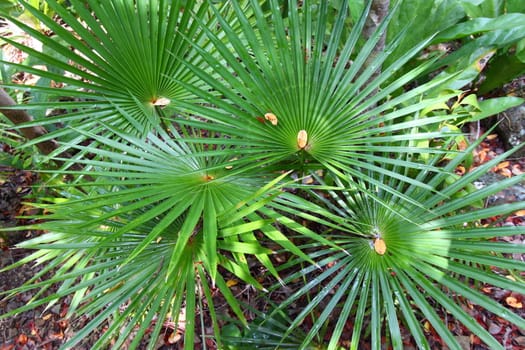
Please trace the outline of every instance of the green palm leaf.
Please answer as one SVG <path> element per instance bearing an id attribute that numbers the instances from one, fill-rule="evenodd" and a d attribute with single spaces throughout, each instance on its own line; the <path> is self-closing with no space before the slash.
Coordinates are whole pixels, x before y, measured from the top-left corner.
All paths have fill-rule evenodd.
<path id="1" fill-rule="evenodd" d="M 377 78 L 372 75 L 384 62 L 389 52 L 398 44 L 396 39 L 367 66 L 365 62 L 387 24 L 388 18 L 358 53 L 356 49 L 368 11 L 364 11 L 360 19 L 353 28 L 348 40 L 342 43 L 348 2 L 344 1 L 330 36 L 325 35 L 327 16 L 327 2 L 321 2 L 315 20 L 312 13 L 314 4 L 306 0 L 299 8 L 296 2 L 290 1 L 287 19 L 282 19 L 277 1 L 270 1 L 270 14 L 256 1 L 242 2 L 234 1 L 220 8 L 211 7 L 224 33 L 224 38 L 203 26 L 203 30 L 216 50 L 211 53 L 197 46 L 194 47 L 217 75 L 211 76 L 205 68 L 185 62 L 187 68 L 212 87 L 213 91 L 204 91 L 181 81 L 176 81 L 217 107 L 217 109 L 183 105 L 209 121 L 195 120 L 176 121 L 182 124 L 205 128 L 230 135 L 233 142 L 244 143 L 247 156 L 269 166 L 286 170 L 298 170 L 327 168 L 340 174 L 347 173 L 364 176 L 360 168 L 382 173 L 388 172 L 380 165 L 399 162 L 394 155 L 409 151 L 399 146 L 406 140 L 426 140 L 441 136 L 438 125 L 455 116 L 448 114 L 432 117 L 417 117 L 425 108 L 445 102 L 455 95 L 424 96 L 446 81 L 438 79 L 400 95 L 400 89 L 432 66 L 433 62 L 427 62 L 394 81 L 388 81 L 397 70 L 429 42 L 425 41 L 389 66 Z M 241 32 L 227 20 L 233 11 L 238 20 Z M 388 174 L 413 183 L 418 181 L 393 171 Z M 297 140 L 301 134 L 305 140 L 303 145 Z M 254 19 L 246 17 L 245 13 L 253 14 Z"/>
<path id="2" fill-rule="evenodd" d="M 267 204 L 279 195 L 287 173 L 279 176 L 254 170 L 242 162 L 231 161 L 230 146 L 214 148 L 214 144 L 185 143 L 183 139 L 195 137 L 200 131 L 189 129 L 168 133 L 160 129 L 144 138 L 127 137 L 127 142 L 123 143 L 111 137 L 81 132 L 94 142 L 89 145 L 70 145 L 71 149 L 87 154 L 96 152 L 97 158 L 77 160 L 85 168 L 81 171 L 62 171 L 79 179 L 73 184 L 58 184 L 54 190 L 62 196 L 49 204 L 34 204 L 46 211 L 45 215 L 34 217 L 45 220 L 35 228 L 51 232 L 22 246 L 39 250 L 19 264 L 36 260 L 47 265 L 43 271 L 25 285 L 10 293 L 38 288 L 42 289 L 31 303 L 2 317 L 43 304 L 51 304 L 63 296 L 74 295 L 69 315 L 85 314 L 93 319 L 65 346 L 74 346 L 88 334 L 108 324 L 107 332 L 101 335 L 94 348 L 102 348 L 114 338 L 119 345 L 136 332 L 139 338 L 152 328 L 150 347 L 154 345 L 164 320 L 170 315 L 176 324 L 179 313 L 186 316 L 185 349 L 193 349 L 197 300 L 205 296 L 195 294 L 196 288 L 209 292 L 216 286 L 242 322 L 245 316 L 224 279 L 231 275 L 262 290 L 261 284 L 251 275 L 248 262 L 252 256 L 277 278 L 277 273 L 269 256 L 273 251 L 262 245 L 256 235 L 255 230 L 304 259 L 310 259 L 272 225 L 283 216 Z M 39 298 L 40 294 L 55 283 L 62 285 L 51 297 Z M 53 273 L 55 268 L 58 274 L 39 282 L 45 273 Z M 108 131 L 120 138 L 125 135 L 108 127 Z M 324 241 L 313 232 L 309 236 Z M 306 230 L 296 224 L 298 233 Z M 283 221 L 290 225 L 291 221 L 283 217 Z M 214 300 L 206 300 L 210 308 Z M 139 341 L 134 338 L 133 343 L 137 347 Z M 89 176 L 89 180 L 82 180 L 82 176 Z"/>
<path id="3" fill-rule="evenodd" d="M 288 270 L 296 265 L 297 272 L 284 279 L 285 284 L 305 275 L 307 282 L 295 291 L 278 309 L 285 313 L 290 305 L 304 299 L 309 300 L 291 325 L 290 332 L 299 327 L 305 317 L 315 313 L 314 323 L 300 348 L 305 348 L 314 340 L 320 329 L 329 325 L 333 329 L 328 348 L 337 349 L 349 324 L 353 326 L 350 348 L 359 348 L 362 341 L 369 342 L 374 349 L 379 349 L 386 336 L 394 349 L 402 349 L 400 326 L 409 330 L 418 348 L 430 348 L 421 324 L 427 320 L 450 348 L 462 349 L 442 318 L 440 311 L 446 310 L 491 348 L 504 349 L 502 345 L 457 302 L 453 295 L 459 295 L 519 327 L 525 326 L 525 319 L 472 287 L 477 283 L 494 285 L 519 293 L 525 293 L 525 285 L 520 281 L 510 280 L 492 272 L 491 268 L 523 271 L 525 264 L 502 256 L 507 253 L 524 253 L 523 245 L 495 242 L 494 238 L 523 234 L 523 228 L 510 226 L 480 227 L 479 221 L 494 216 L 508 215 L 525 207 L 523 202 L 476 209 L 479 201 L 523 180 L 523 176 L 512 178 L 470 193 L 471 182 L 484 174 L 493 164 L 482 165 L 450 185 L 445 180 L 456 166 L 467 159 L 469 152 L 464 152 L 447 165 L 442 173 L 431 173 L 423 169 L 415 177 L 434 187 L 430 190 L 386 176 L 379 177 L 389 186 L 402 189 L 404 193 L 424 205 L 417 205 L 376 186 L 363 192 L 357 185 L 363 180 L 350 178 L 345 190 L 330 191 L 331 199 L 313 189 L 311 193 L 330 213 L 312 203 L 309 210 L 303 201 L 301 211 L 310 213 L 310 220 L 327 227 L 325 235 L 339 250 L 316 242 L 301 246 L 322 269 L 309 266 L 299 259 L 281 267 Z M 492 161 L 500 163 L 510 152 Z M 333 222 L 329 227 L 325 221 Z"/>
<path id="4" fill-rule="evenodd" d="M 179 84 L 175 83 L 174 78 L 196 86 L 202 84 L 182 63 L 183 59 L 197 64 L 201 61 L 184 38 L 182 33 L 196 42 L 201 42 L 197 22 L 192 18 L 191 9 L 196 5 L 196 1 L 98 1 L 71 1 L 71 8 L 52 0 L 46 3 L 61 19 L 61 24 L 24 1 L 20 1 L 28 11 L 52 31 L 54 35 L 48 36 L 32 28 L 12 16 L 6 17 L 45 46 L 43 53 L 6 38 L 8 42 L 31 55 L 44 69 L 3 62 L 40 77 L 44 83 L 30 88 L 31 95 L 39 96 L 23 106 L 34 114 L 44 114 L 47 108 L 63 109 L 70 112 L 56 117 L 40 118 L 35 123 L 39 125 L 58 123 L 85 130 L 105 132 L 96 122 L 102 121 L 122 131 L 138 135 L 146 135 L 151 129 L 159 124 L 163 113 L 184 113 L 184 109 L 179 106 L 178 101 L 198 101 L 197 97 Z M 206 22 L 206 6 L 200 2 L 194 15 Z M 45 80 L 65 84 L 59 88 L 45 87 Z M 63 136 L 71 130 L 67 129 L 56 133 L 50 133 L 47 138 Z M 63 102 L 59 96 L 72 96 L 77 101 Z M 20 88 L 8 84 L 4 82 L 5 87 Z"/>
<path id="5" fill-rule="evenodd" d="M 434 65 L 432 59 L 397 78 L 396 72 L 430 42 L 429 38 L 386 66 L 387 57 L 403 40 L 401 34 L 368 63 L 368 59 L 396 8 L 364 45 L 359 42 L 371 2 L 346 35 L 349 2 L 344 0 L 328 36 L 329 2 L 287 1 L 284 17 L 278 1 L 230 1 L 217 6 L 213 2 L 155 0 L 71 1 L 76 15 L 54 0 L 47 4 L 64 22 L 59 24 L 21 0 L 26 9 L 56 34 L 51 38 L 7 16 L 55 53 L 42 52 L 8 41 L 48 67 L 44 69 L 13 65 L 42 78 L 66 84 L 61 89 L 39 86 L 22 88 L 47 96 L 18 107 L 42 114 L 49 108 L 64 108 L 68 114 L 37 120 L 32 124 L 64 123 L 67 127 L 44 136 L 58 139 L 63 147 L 48 158 L 68 162 L 57 154 L 67 147 L 82 170 L 50 170 L 49 190 L 57 197 L 34 205 L 46 212 L 31 218 L 44 220 L 31 228 L 49 232 L 22 245 L 37 251 L 9 269 L 34 260 L 46 266 L 24 286 L 2 294 L 12 298 L 20 291 L 39 289 L 32 302 L 0 318 L 72 295 L 70 316 L 85 314 L 91 319 L 65 346 L 71 348 L 92 332 L 106 326 L 94 348 L 103 348 L 112 342 L 120 348 L 131 338 L 130 349 L 139 347 L 142 336 L 150 334 L 149 348 L 153 348 L 166 318 L 184 329 L 184 349 L 193 349 L 197 315 L 206 302 L 219 348 L 221 344 L 217 312 L 214 308 L 213 293 L 217 287 L 242 325 L 247 325 L 243 309 L 226 282 L 231 276 L 264 290 L 249 268 L 256 261 L 282 284 L 304 281 L 274 312 L 282 316 L 293 303 L 309 300 L 294 320 L 265 319 L 258 327 L 261 334 L 271 334 L 271 345 L 304 349 L 322 343 L 320 332 L 332 326 L 328 349 L 336 349 L 350 326 L 349 348 L 356 349 L 366 340 L 377 350 L 387 338 L 394 349 L 402 349 L 401 330 L 408 329 L 419 348 L 430 348 L 420 323 L 427 320 L 450 348 L 459 349 L 459 344 L 441 318 L 440 309 L 445 309 L 492 348 L 502 348 L 448 293 L 460 294 L 521 328 L 525 320 L 469 286 L 469 282 L 494 284 L 524 294 L 524 284 L 493 274 L 488 268 L 524 270 L 525 264 L 510 262 L 502 254 L 524 252 L 523 246 L 489 241 L 498 237 L 524 233 L 517 227 L 480 227 L 478 222 L 493 215 L 507 215 L 524 207 L 523 202 L 480 209 L 480 200 L 524 179 L 518 176 L 473 192 L 472 183 L 511 151 L 458 179 L 453 175 L 477 144 L 460 153 L 453 150 L 454 135 L 440 126 L 461 116 L 437 108 L 461 92 L 439 93 L 439 88 L 455 76 L 442 77 L 405 91 L 407 85 Z M 270 257 L 275 242 L 291 257 L 278 271 Z M 440 138 L 442 148 L 418 147 Z M 302 186 L 296 179 L 313 178 L 315 186 Z M 42 293 L 58 283 L 58 292 L 44 298 Z M 314 321 L 304 335 L 301 325 L 307 317 Z M 75 97 L 75 102 L 56 102 L 63 95 Z M 61 175 L 72 178 L 72 183 L 59 183 Z"/>

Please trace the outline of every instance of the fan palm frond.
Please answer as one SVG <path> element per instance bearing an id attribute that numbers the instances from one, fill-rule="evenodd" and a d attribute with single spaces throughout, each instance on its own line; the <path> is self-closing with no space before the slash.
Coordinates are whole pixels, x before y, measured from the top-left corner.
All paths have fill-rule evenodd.
<path id="1" fill-rule="evenodd" d="M 368 185 L 360 179 L 349 176 L 344 191 L 330 191 L 329 197 L 312 190 L 312 194 L 325 209 L 316 208 L 311 204 L 310 215 L 340 223 L 339 229 L 331 228 L 323 234 L 341 249 L 337 249 L 313 243 L 302 246 L 323 270 L 305 264 L 299 259 L 281 268 L 288 269 L 295 265 L 299 269 L 284 282 L 305 277 L 307 282 L 281 305 L 278 311 L 283 312 L 292 304 L 304 299 L 310 300 L 289 329 L 296 329 L 310 313 L 316 315 L 314 323 L 300 348 L 305 348 L 324 325 L 329 322 L 333 330 L 328 348 L 335 349 L 343 338 L 353 350 L 359 348 L 360 341 L 369 342 L 374 349 L 379 349 L 386 338 L 394 349 L 403 349 L 401 329 L 408 329 L 417 347 L 423 349 L 430 349 L 423 324 L 427 321 L 450 349 L 462 349 L 456 338 L 451 332 L 439 311 L 449 313 L 492 349 L 505 348 L 458 303 L 456 297 L 460 296 L 520 327 L 525 325 L 525 319 L 473 287 L 476 283 L 494 285 L 519 293 L 525 293 L 525 284 L 493 272 L 494 269 L 523 271 L 525 264 L 500 255 L 525 252 L 522 245 L 498 241 L 499 237 L 524 234 L 523 228 L 514 226 L 489 227 L 482 221 L 495 215 L 506 216 L 524 208 L 524 203 L 520 202 L 484 208 L 481 200 L 523 180 L 522 175 L 476 190 L 471 184 L 511 153 L 511 151 L 473 170 L 463 177 L 453 177 L 454 169 L 467 159 L 475 144 L 444 166 L 444 172 L 433 174 L 423 169 L 415 177 L 431 186 L 432 191 L 389 177 L 379 177 L 389 186 L 398 189 L 416 201 L 416 205 L 377 187 L 362 191 L 356 184 Z M 352 330 L 351 337 L 346 333 L 349 326 Z M 303 202 L 302 211 L 306 211 L 307 205 Z M 331 214 L 323 214 L 327 208 Z"/>
<path id="2" fill-rule="evenodd" d="M 27 2 L 20 0 L 21 4 L 36 18 L 52 31 L 53 35 L 44 34 L 12 16 L 6 15 L 8 19 L 34 38 L 41 42 L 45 49 L 41 52 L 6 38 L 7 42 L 29 54 L 34 62 L 34 66 L 2 62 L 39 77 L 44 83 L 25 87 L 33 98 L 28 103 L 21 106 L 36 115 L 43 114 L 34 122 L 39 125 L 63 124 L 67 127 L 51 134 L 46 137 L 74 139 L 70 127 L 99 132 L 106 132 L 96 124 L 100 121 L 133 135 L 147 135 L 150 130 L 159 124 L 163 113 L 185 113 L 177 101 L 198 101 L 197 97 L 172 79 L 175 78 L 198 87 L 201 83 L 182 63 L 183 59 L 197 64 L 201 60 L 182 35 L 189 37 L 196 42 L 201 42 L 197 22 L 191 17 L 196 16 L 204 21 L 210 21 L 205 4 L 194 1 L 91 1 L 87 2 L 76 0 L 70 1 L 71 7 L 53 0 L 46 2 L 59 19 L 51 18 Z M 43 117 L 51 108 L 68 111 L 55 117 Z M 4 82 L 4 86 L 16 89 L 24 89 L 19 85 L 10 85 Z M 190 14 L 194 6 L 196 13 Z"/>
<path id="3" fill-rule="evenodd" d="M 397 45 L 400 38 L 392 42 L 369 64 L 365 62 L 387 26 L 388 18 L 364 46 L 356 53 L 357 42 L 361 36 L 368 11 L 367 7 L 346 41 L 342 42 L 348 3 L 344 1 L 329 37 L 325 35 L 328 12 L 326 2 L 321 2 L 313 19 L 314 3 L 306 0 L 300 7 L 296 2 L 290 1 L 288 16 L 283 19 L 277 1 L 270 1 L 270 14 L 256 1 L 241 2 L 234 1 L 219 8 L 211 7 L 224 34 L 220 37 L 210 29 L 203 28 L 217 52 L 210 53 L 198 47 L 194 47 L 215 73 L 212 77 L 204 68 L 185 61 L 186 66 L 209 85 L 213 90 L 204 91 L 183 82 L 178 82 L 218 108 L 184 105 L 206 120 L 206 128 L 230 135 L 236 142 L 243 143 L 247 153 L 246 157 L 282 170 L 329 169 L 338 174 L 349 173 L 355 176 L 365 176 L 358 167 L 385 174 L 389 171 L 381 165 L 400 163 L 396 154 L 423 150 L 402 146 L 405 140 L 427 140 L 441 135 L 439 124 L 456 117 L 451 113 L 433 116 L 424 116 L 424 110 L 438 104 L 443 104 L 457 93 L 437 95 L 431 92 L 446 81 L 437 79 L 401 94 L 400 89 L 433 65 L 431 61 L 390 82 L 394 72 L 422 49 L 429 41 L 423 41 L 389 66 L 383 67 L 380 76 L 373 75 L 381 67 L 391 50 Z M 238 19 L 240 31 L 226 20 L 232 11 Z M 389 175 L 415 184 L 415 179 L 390 171 Z M 188 125 L 203 126 L 204 121 L 191 119 L 178 122 Z M 421 165 L 406 162 L 405 165 L 416 168 Z M 254 15 L 248 19 L 247 12 Z"/>

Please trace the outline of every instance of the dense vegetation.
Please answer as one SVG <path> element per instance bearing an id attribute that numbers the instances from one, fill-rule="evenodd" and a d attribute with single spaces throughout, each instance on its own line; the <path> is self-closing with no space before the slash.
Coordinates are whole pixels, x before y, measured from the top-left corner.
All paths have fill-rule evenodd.
<path id="1" fill-rule="evenodd" d="M 45 127 L 49 133 L 20 143 L 23 164 L 39 171 L 45 190 L 34 195 L 35 224 L 29 227 L 46 233 L 19 245 L 36 251 L 8 268 L 35 261 L 46 266 L 24 286 L 3 294 L 8 298 L 23 290 L 40 289 L 31 303 L 0 318 L 72 295 L 68 317 L 88 315 L 91 321 L 63 346 L 72 347 L 93 331 L 107 327 L 93 348 L 139 346 L 146 334 L 151 349 L 163 330 L 165 318 L 184 326 L 184 348 L 194 350 L 196 331 L 213 339 L 218 349 L 270 348 L 309 349 L 357 348 L 364 342 L 379 350 L 384 342 L 396 349 L 403 349 L 405 331 L 418 348 L 429 348 L 424 324 L 429 324 L 451 349 L 462 349 L 438 311 L 442 307 L 493 350 L 504 347 L 461 306 L 459 295 L 523 329 L 525 319 L 478 291 L 477 284 L 490 284 L 525 295 L 525 285 L 519 276 L 525 265 L 509 254 L 525 252 L 523 245 L 501 242 L 494 238 L 525 233 L 521 227 L 486 225 L 483 218 L 508 216 L 525 207 L 522 202 L 485 207 L 483 199 L 524 179 L 522 174 L 477 190 L 471 184 L 514 151 L 473 168 L 472 153 L 484 137 L 469 142 L 461 127 L 524 102 L 514 97 L 480 100 L 470 88 L 489 90 L 523 72 L 525 27 L 525 8 L 520 1 L 392 1 L 383 21 L 369 31 L 371 12 L 377 15 L 379 1 L 241 1 L 95 0 L 45 1 L 45 7 L 19 0 L 4 9 L 4 17 L 44 44 L 40 51 L 6 37 L 5 42 L 29 54 L 27 63 L 2 62 L 2 87 L 20 104 L 2 108 L 6 117 L 25 109 L 34 119 L 15 126 L 16 120 L 5 119 L 6 129 Z M 250 311 L 261 317 L 246 318 L 248 307 L 231 292 L 232 279 L 255 287 L 270 308 Z M 512 75 L 498 74 L 489 82 L 479 80 L 480 72 L 490 58 L 494 63 L 512 57 Z M 12 84 L 12 75 L 21 71 L 39 77 L 35 85 Z M 57 145 L 43 156 L 32 153 L 33 146 L 49 140 Z M 216 300 L 226 301 L 231 317 L 226 319 L 216 308 Z M 277 303 L 269 297 L 281 291 L 287 297 Z M 61 286 L 50 296 L 37 297 L 57 284 Z M 512 280 L 494 271 L 513 271 Z M 20 165 L 20 155 L 7 161 Z M 261 269 L 270 277 L 258 280 Z M 459 167 L 468 170 L 460 177 L 456 172 Z M 446 42 L 453 52 L 440 50 Z M 204 334 L 208 326 L 213 327 L 213 334 Z M 5 133 L 5 142 L 15 142 Z"/>

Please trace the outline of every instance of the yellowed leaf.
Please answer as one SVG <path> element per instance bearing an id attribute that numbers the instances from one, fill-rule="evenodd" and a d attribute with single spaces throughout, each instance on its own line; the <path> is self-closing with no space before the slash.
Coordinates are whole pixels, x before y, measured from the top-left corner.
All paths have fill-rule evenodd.
<path id="1" fill-rule="evenodd" d="M 478 154 L 478 159 L 479 163 L 484 163 L 487 158 L 487 152 L 485 150 L 481 150 Z"/>
<path id="2" fill-rule="evenodd" d="M 304 178 L 303 177 L 302 183 L 305 184 L 313 184 L 314 182 L 314 180 L 312 176 L 308 176 Z"/>
<path id="3" fill-rule="evenodd" d="M 509 161 L 505 161 L 500 163 L 496 166 L 497 169 L 501 169 L 509 167 L 510 163 Z"/>
<path id="4" fill-rule="evenodd" d="M 278 119 L 276 115 L 272 113 L 266 113 L 264 116 L 266 120 L 267 120 L 274 126 L 278 124 Z"/>
<path id="5" fill-rule="evenodd" d="M 516 216 L 525 216 L 525 209 L 521 210 L 519 210 L 516 212 L 515 213 Z"/>
<path id="6" fill-rule="evenodd" d="M 501 169 L 500 169 L 498 173 L 501 175 L 502 175 L 508 178 L 512 177 L 512 171 L 507 168 L 503 168 Z"/>
<path id="7" fill-rule="evenodd" d="M 492 49 L 491 49 L 479 57 L 477 59 L 474 64 L 475 69 L 480 72 L 484 69 L 491 57 L 495 54 L 496 50 Z"/>
<path id="8" fill-rule="evenodd" d="M 233 279 L 229 279 L 226 283 L 226 286 L 229 288 L 238 284 L 238 281 Z"/>
<path id="9" fill-rule="evenodd" d="M 104 290 L 103 293 L 105 294 L 110 293 L 120 288 L 125 284 L 123 283 L 125 282 L 121 281 L 119 283 L 111 287 Z"/>
<path id="10" fill-rule="evenodd" d="M 466 170 L 464 166 L 460 166 L 456 167 L 455 173 L 460 176 L 465 174 L 466 172 Z"/>
<path id="11" fill-rule="evenodd" d="M 306 130 L 301 130 L 298 132 L 297 139 L 297 144 L 300 149 L 304 149 L 306 147 L 308 139 L 308 136 Z"/>
<path id="12" fill-rule="evenodd" d="M 374 250 L 380 255 L 384 255 L 387 249 L 386 245 L 384 240 L 380 238 L 376 238 L 374 242 Z"/>
<path id="13" fill-rule="evenodd" d="M 505 299 L 507 304 L 511 307 L 516 308 L 517 308 L 521 309 L 523 306 L 522 302 L 517 299 L 517 298 L 513 296 L 510 296 Z"/>
<path id="14" fill-rule="evenodd" d="M 176 329 L 168 338 L 168 343 L 170 344 L 174 344 L 181 340 L 182 338 L 182 333 L 177 330 Z"/>

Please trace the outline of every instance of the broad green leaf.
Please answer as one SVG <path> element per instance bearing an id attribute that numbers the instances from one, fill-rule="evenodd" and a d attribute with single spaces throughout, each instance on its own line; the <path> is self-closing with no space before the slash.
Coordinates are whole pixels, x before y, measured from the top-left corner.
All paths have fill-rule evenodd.
<path id="1" fill-rule="evenodd" d="M 405 30 L 402 43 L 395 50 L 387 62 L 392 62 L 416 44 L 420 42 L 421 38 L 430 36 L 436 33 L 444 30 L 456 24 L 463 18 L 465 13 L 459 1 L 451 0 L 422 1 L 412 0 L 404 0 L 389 26 L 387 34 L 387 41 L 391 40 L 398 34 Z M 433 20 L 429 21 L 430 17 Z"/>
<path id="2" fill-rule="evenodd" d="M 448 29 L 439 33 L 435 39 L 434 37 L 434 42 L 444 42 L 466 37 L 475 34 L 500 30 L 509 30 L 514 29 L 517 23 L 522 23 L 525 19 L 525 14 L 513 13 L 509 13 L 493 18 L 475 18 L 465 22 L 459 23 Z"/>

